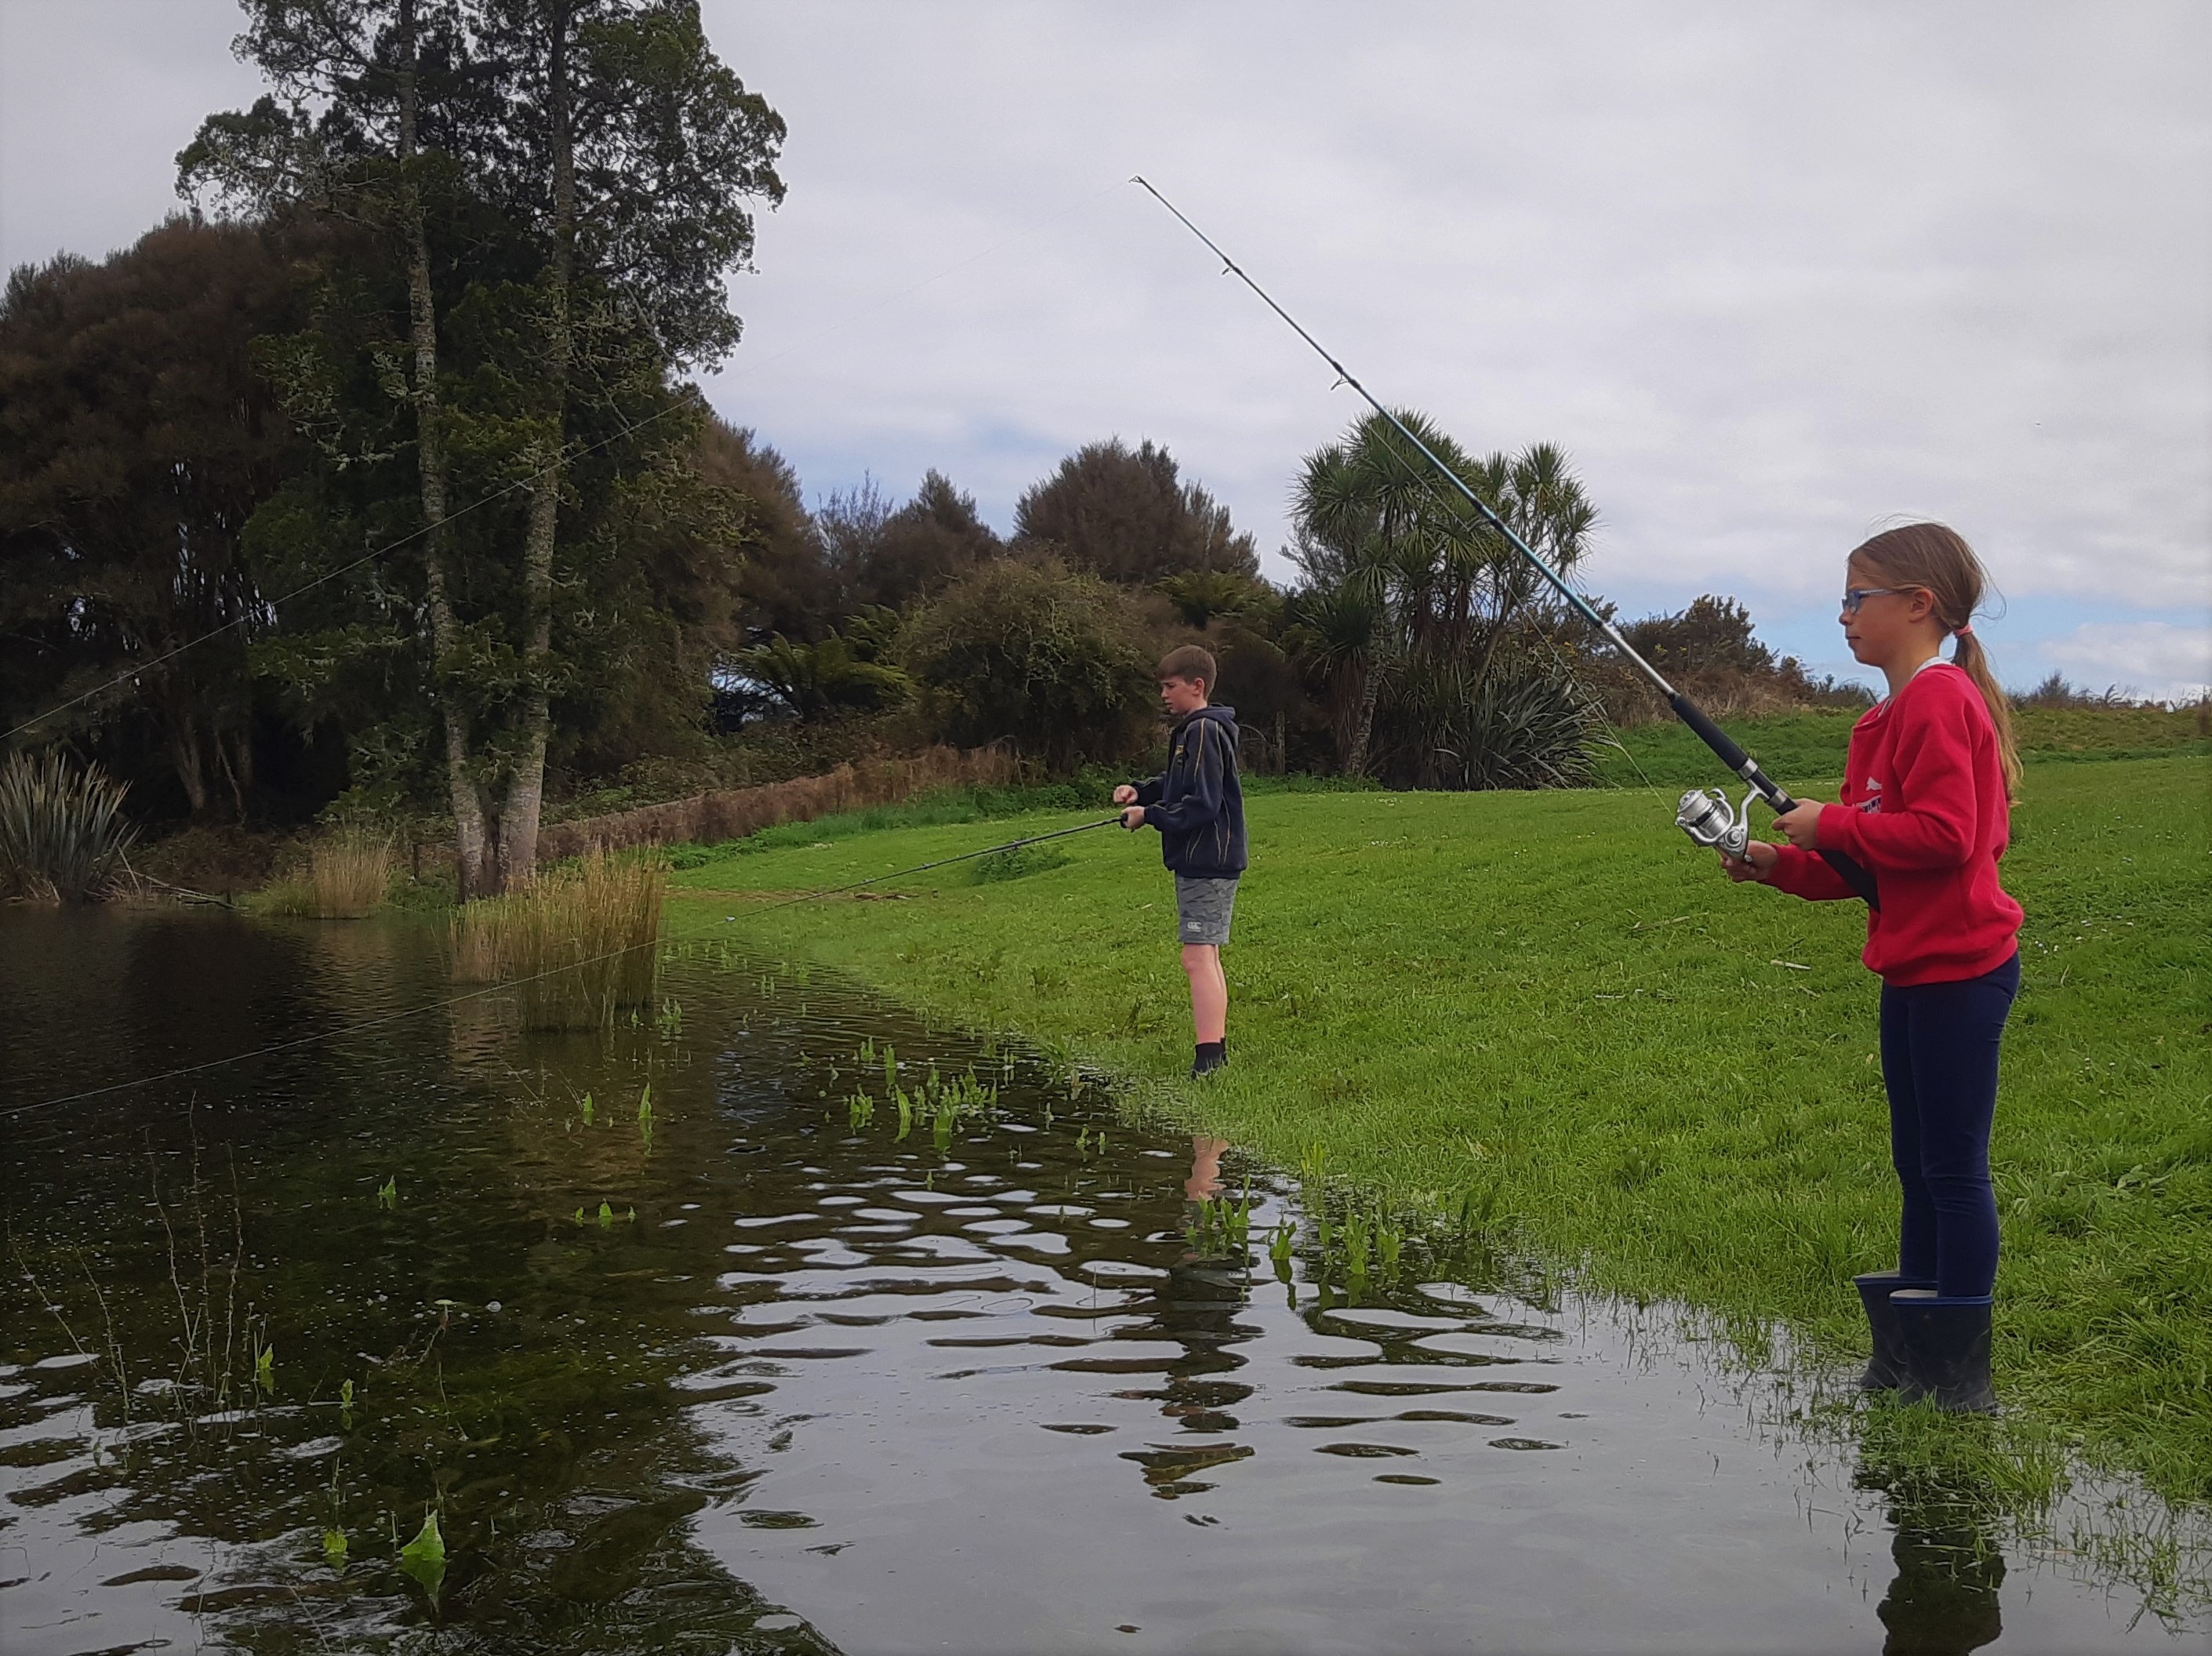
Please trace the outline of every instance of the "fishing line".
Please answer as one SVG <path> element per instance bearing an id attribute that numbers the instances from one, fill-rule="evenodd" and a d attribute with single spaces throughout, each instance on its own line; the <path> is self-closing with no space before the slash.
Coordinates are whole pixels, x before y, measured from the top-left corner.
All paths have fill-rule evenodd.
<path id="1" fill-rule="evenodd" d="M 1141 176 L 1132 178 L 1223 263 L 1224 274 L 1233 275 L 1299 337 L 1331 369 L 1435 468 L 1436 471 L 1588 622 L 1663 695 L 1672 711 L 1748 788 L 1741 808 L 1733 807 L 1717 790 L 1686 792 L 1678 806 L 1676 822 L 1695 840 L 1741 861 L 1747 854 L 1749 801 L 1756 795 L 1778 815 L 1796 808 L 1797 802 L 1692 701 L 1673 686 L 1592 603 L 1546 562 L 1504 518 L 1190 219 Z M 1873 875 L 1846 853 L 1824 849 L 1816 853 L 1871 907 L 1879 907 L 1879 895 Z"/>
<path id="2" fill-rule="evenodd" d="M 0 1119 L 166 1082 L 270 1055 L 356 1034 L 617 959 L 642 949 L 659 949 L 660 938 L 635 943 L 520 978 L 318 1033 L 269 1044 L 256 1049 L 0 1111 Z M 1120 824 L 1122 818 L 1118 815 L 1066 828 L 1016 839 L 1003 843 L 787 898 L 752 911 L 757 916 L 807 901 L 837 895 L 884 882 Z"/>
<path id="3" fill-rule="evenodd" d="M 0 742 L 9 741 L 50 719 L 122 686 L 190 651 L 257 618 L 258 610 L 273 610 L 328 582 L 409 545 L 440 528 L 531 485 L 551 473 L 692 406 L 680 397 L 672 405 L 527 475 L 459 509 L 321 574 L 151 658 L 134 664 L 109 680 L 51 707 L 0 735 Z M 806 349 L 856 322 L 1061 221 L 1121 185 L 1116 180 L 976 253 L 854 312 L 759 361 L 763 367 Z"/>

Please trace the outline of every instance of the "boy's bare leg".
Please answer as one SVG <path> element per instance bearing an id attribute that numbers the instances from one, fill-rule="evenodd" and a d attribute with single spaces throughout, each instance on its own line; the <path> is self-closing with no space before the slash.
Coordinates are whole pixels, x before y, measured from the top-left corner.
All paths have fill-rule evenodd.
<path id="1" fill-rule="evenodd" d="M 1182 965 L 1189 981 L 1195 1043 L 1202 1046 L 1224 1040 L 1228 995 L 1218 946 L 1186 944 L 1182 949 Z"/>

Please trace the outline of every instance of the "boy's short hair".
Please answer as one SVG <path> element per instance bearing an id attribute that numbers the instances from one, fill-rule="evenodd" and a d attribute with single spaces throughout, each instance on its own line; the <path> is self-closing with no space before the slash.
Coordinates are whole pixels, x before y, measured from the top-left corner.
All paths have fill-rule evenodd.
<path id="1" fill-rule="evenodd" d="M 1188 681 L 1202 681 L 1211 691 L 1218 682 L 1215 657 L 1204 648 L 1194 645 L 1184 645 L 1171 650 L 1160 659 L 1156 675 L 1161 679 L 1179 678 Z"/>

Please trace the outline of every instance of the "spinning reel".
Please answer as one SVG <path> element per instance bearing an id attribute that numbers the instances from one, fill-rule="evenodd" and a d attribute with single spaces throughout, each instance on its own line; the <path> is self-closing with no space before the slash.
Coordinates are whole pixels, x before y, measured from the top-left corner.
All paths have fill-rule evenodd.
<path id="1" fill-rule="evenodd" d="M 1680 799 L 1675 822 L 1695 843 L 1713 848 L 1738 861 L 1747 861 L 1751 803 L 1760 795 L 1756 788 L 1747 791 L 1740 807 L 1732 806 L 1721 789 L 1686 791 Z"/>

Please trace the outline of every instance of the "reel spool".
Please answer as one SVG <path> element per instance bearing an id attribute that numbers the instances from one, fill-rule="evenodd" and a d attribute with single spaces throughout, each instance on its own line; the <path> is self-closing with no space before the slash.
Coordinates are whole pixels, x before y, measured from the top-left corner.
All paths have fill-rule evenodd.
<path id="1" fill-rule="evenodd" d="M 1751 802 L 1758 796 L 1756 789 L 1747 792 L 1741 807 L 1733 807 L 1721 789 L 1686 791 L 1679 803 L 1675 822 L 1695 843 L 1716 849 L 1739 861 L 1747 861 Z"/>

